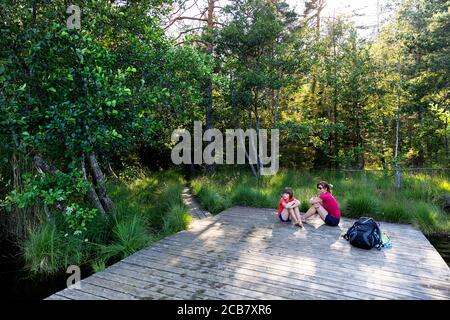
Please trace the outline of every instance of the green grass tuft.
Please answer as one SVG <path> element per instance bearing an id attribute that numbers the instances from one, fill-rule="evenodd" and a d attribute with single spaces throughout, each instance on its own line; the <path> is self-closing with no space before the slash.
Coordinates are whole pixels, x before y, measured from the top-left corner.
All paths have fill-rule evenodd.
<path id="1" fill-rule="evenodd" d="M 395 201 L 389 200 L 390 201 L 382 202 L 381 209 L 381 217 L 385 220 L 393 222 L 402 223 L 407 223 L 411 221 L 411 218 L 407 211 L 406 207 L 405 209 L 405 204 Z"/>
<path id="2" fill-rule="evenodd" d="M 168 213 L 165 217 L 164 220 L 163 233 L 167 234 L 171 234 L 187 229 L 189 225 L 192 221 L 192 217 L 184 206 L 179 205 L 175 205 L 171 207 Z"/>
<path id="3" fill-rule="evenodd" d="M 260 191 L 248 187 L 243 185 L 239 185 L 235 190 L 231 196 L 231 198 L 233 205 L 240 205 L 258 207 L 271 207 L 274 203 L 272 198 L 264 193 Z"/>
<path id="4" fill-rule="evenodd" d="M 110 258 L 116 257 L 122 259 L 143 248 L 151 242 L 151 238 L 145 227 L 145 223 L 143 219 L 137 215 L 135 215 L 130 218 L 125 219 L 116 223 L 113 228 L 113 241 L 112 243 L 102 247 L 101 251 L 103 257 L 107 260 Z"/>
<path id="5" fill-rule="evenodd" d="M 348 198 L 345 210 L 346 215 L 350 217 L 357 218 L 364 216 L 377 216 L 380 212 L 380 208 L 379 203 L 376 198 L 369 195 L 360 195 L 356 196 L 352 196 Z"/>

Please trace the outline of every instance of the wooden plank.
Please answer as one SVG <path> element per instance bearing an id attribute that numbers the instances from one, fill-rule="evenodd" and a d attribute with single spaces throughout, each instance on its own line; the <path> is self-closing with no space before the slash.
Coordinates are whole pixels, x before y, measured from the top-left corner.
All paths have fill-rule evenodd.
<path id="1" fill-rule="evenodd" d="M 409 249 L 414 242 L 414 249 L 423 249 L 435 252 L 434 248 L 420 231 L 415 231 L 409 235 L 402 232 L 392 232 L 389 230 L 383 229 L 391 238 L 395 239 L 395 243 L 402 244 Z M 329 227 L 320 222 L 318 228 L 314 225 L 306 223 L 305 226 L 312 234 L 312 236 L 317 235 L 321 235 L 330 237 L 334 237 L 336 230 L 339 235 L 345 234 L 347 228 L 337 227 Z M 252 220 L 252 226 L 261 228 L 272 229 L 271 227 L 278 227 L 282 226 L 286 231 L 286 227 L 290 227 L 290 224 L 281 224 L 274 216 L 272 223 L 258 223 Z M 233 219 L 225 218 L 227 222 L 231 222 L 230 226 L 237 228 L 248 227 L 248 220 L 243 215 L 234 217 Z M 256 219 L 248 217 L 250 219 L 254 220 Z M 295 230 L 296 230 L 296 227 L 291 227 Z M 323 226 L 322 230 L 319 229 Z M 401 249 L 404 246 L 400 246 Z"/>
<path id="2" fill-rule="evenodd" d="M 250 270 L 251 274 L 254 278 L 255 285 L 261 283 L 267 286 L 267 280 L 273 280 L 276 276 L 276 283 L 278 287 L 268 290 L 273 293 L 275 288 L 277 294 L 281 294 L 280 291 L 290 287 L 294 281 L 297 285 L 294 289 L 307 288 L 316 290 L 316 294 L 319 290 L 322 294 L 327 293 L 330 295 L 326 299 L 334 298 L 336 292 L 341 293 L 343 297 L 354 299 L 365 295 L 363 292 L 353 293 L 355 292 L 344 292 L 343 288 L 325 286 L 315 279 L 316 281 L 305 278 L 301 281 L 285 276 L 289 273 L 284 272 L 281 277 L 276 271 L 270 270 L 260 270 L 257 272 L 253 272 L 253 270 L 246 267 L 246 264 L 239 265 L 237 264 L 228 269 L 227 266 L 231 264 L 224 262 L 220 264 L 220 268 L 217 266 L 213 268 L 204 267 L 204 265 L 208 265 L 208 261 L 203 261 L 200 259 L 191 257 L 179 256 L 176 259 L 178 263 L 171 262 L 159 256 L 155 258 L 142 258 L 133 262 L 143 265 L 157 267 L 157 265 L 165 265 L 170 266 L 171 269 L 176 268 L 183 270 L 194 270 L 198 273 L 203 273 L 207 274 L 212 272 L 223 277 L 235 278 L 236 273 L 244 272 L 244 269 Z M 370 298 L 376 298 L 377 294 L 370 294 Z M 392 294 L 388 297 L 386 295 L 380 298 L 393 298 Z M 289 298 L 286 296 L 282 296 L 282 298 Z"/>
<path id="3" fill-rule="evenodd" d="M 56 294 L 53 294 L 53 295 L 45 299 L 46 300 L 74 300 L 67 297 Z"/>
<path id="4" fill-rule="evenodd" d="M 76 288 L 70 289 L 67 288 L 57 293 L 58 296 L 66 297 L 66 298 L 74 300 L 106 300 L 105 298 L 80 289 L 74 289 Z"/>
<path id="5" fill-rule="evenodd" d="M 347 259 L 353 256 L 363 259 L 368 262 L 387 262 L 391 263 L 390 258 L 393 260 L 397 260 L 401 262 L 410 262 L 410 264 L 415 266 L 414 269 L 423 264 L 426 273 L 429 273 L 433 266 L 430 262 L 421 263 L 421 261 L 412 259 L 408 260 L 402 259 L 398 260 L 400 256 L 395 249 L 387 249 L 380 252 L 374 250 L 370 251 L 358 249 L 351 246 L 344 240 L 342 238 L 341 244 L 335 243 L 333 248 L 327 247 L 312 248 L 312 246 L 307 246 L 305 247 L 299 246 L 295 249 L 289 248 L 289 245 L 276 245 L 276 248 L 271 247 L 272 243 L 267 244 L 267 250 L 276 252 L 280 249 L 289 249 L 289 253 L 295 254 L 302 253 L 314 255 L 320 249 L 322 253 L 336 253 L 336 246 L 342 244 L 342 248 L 339 248 L 340 253 L 338 253 Z M 192 243 L 193 246 L 199 242 L 203 244 L 203 239 L 195 239 L 197 236 L 190 234 L 183 235 L 183 241 L 187 243 Z M 436 266 L 438 270 L 434 270 L 448 276 L 450 270 L 443 260 L 442 263 Z M 214 241 L 216 241 L 222 245 L 230 241 L 234 242 L 239 240 L 231 240 L 228 238 L 235 239 L 237 236 L 227 231 L 228 239 L 218 239 L 214 238 Z M 264 238 L 255 239 L 249 236 L 247 239 L 252 241 L 257 240 L 263 242 Z M 177 238 L 171 238 L 169 239 L 165 239 L 160 242 L 162 244 Z M 252 248 L 257 248 L 257 244 L 253 244 Z M 393 266 L 396 261 L 392 261 Z M 155 245 L 160 245 L 159 243 Z"/>
<path id="6" fill-rule="evenodd" d="M 295 256 L 307 254 L 310 257 L 315 257 L 325 259 L 332 259 L 337 258 L 337 262 L 341 262 L 346 259 L 350 259 L 356 256 L 360 261 L 364 261 L 369 264 L 389 264 L 385 268 L 390 268 L 394 271 L 405 270 L 405 272 L 415 274 L 420 276 L 429 277 L 431 272 L 433 274 L 448 277 L 450 273 L 447 265 L 442 260 L 442 264 L 436 265 L 427 262 L 423 263 L 413 258 L 406 260 L 406 258 L 398 259 L 402 256 L 397 255 L 395 249 L 387 249 L 381 252 L 374 250 L 369 251 L 355 248 L 350 245 L 343 239 L 339 252 L 340 257 L 335 258 L 337 251 L 335 247 L 330 248 L 330 244 L 314 248 L 311 246 L 298 246 L 294 247 L 288 244 L 275 244 L 266 248 L 267 251 L 275 254 L 280 252 L 280 249 L 284 251 L 283 255 L 290 255 Z M 240 243 L 239 245 L 239 240 L 232 240 L 238 238 L 238 236 L 226 230 L 227 238 L 214 238 L 215 242 L 222 246 L 227 245 L 231 242 L 237 246 L 236 250 L 249 245 Z M 184 234 L 183 239 L 186 245 L 195 245 L 204 246 L 203 239 L 196 240 L 196 235 L 190 234 Z M 176 238 L 167 238 L 154 245 L 161 245 Z M 256 239 L 250 236 L 245 236 L 249 240 L 262 240 Z M 257 248 L 256 242 L 250 250 Z M 414 267 L 407 267 L 409 265 Z"/>
<path id="7" fill-rule="evenodd" d="M 101 284 L 93 277 L 89 277 L 81 280 L 81 290 L 95 295 L 101 297 L 111 300 L 133 300 L 137 299 L 133 296 L 119 291 L 118 292 L 119 288 L 115 289 L 110 289 L 107 285 Z"/>
<path id="8" fill-rule="evenodd" d="M 239 283 L 233 285 L 233 291 L 241 295 L 245 295 L 248 299 L 271 299 L 275 300 L 282 299 L 329 299 L 334 297 L 330 295 L 325 296 L 320 292 L 316 292 L 312 294 L 304 290 L 295 290 L 278 286 L 274 288 L 270 288 L 262 281 L 255 281 L 255 277 L 250 278 L 254 281 L 249 281 L 247 276 L 247 280 L 238 277 Z M 234 274 L 231 273 L 226 275 L 222 273 L 209 272 L 206 270 L 199 270 L 198 266 L 191 265 L 188 267 L 170 266 L 170 271 L 183 278 L 196 278 L 200 277 L 205 282 L 218 283 L 218 288 L 208 288 L 211 290 L 219 290 L 222 292 L 230 287 L 229 282 L 233 280 Z M 140 266 L 150 271 L 153 275 L 158 275 L 165 272 L 162 269 L 165 264 L 161 264 L 160 261 L 143 259 L 141 260 L 133 261 L 129 261 L 125 263 Z"/>
<path id="9" fill-rule="evenodd" d="M 279 271 L 283 274 L 287 274 L 296 275 L 295 278 L 318 283 L 323 283 L 336 288 L 338 290 L 345 287 L 349 290 L 363 293 L 367 292 L 367 287 L 370 287 L 371 294 L 378 295 L 389 299 L 393 296 L 386 296 L 385 292 L 399 296 L 398 288 L 391 288 L 384 283 L 381 285 L 375 282 L 358 282 L 355 280 L 350 281 L 344 274 L 337 273 L 330 277 L 331 270 L 328 270 L 324 273 L 315 273 L 316 269 L 308 273 L 304 266 L 294 265 L 288 266 L 272 261 L 259 261 L 253 262 L 249 261 L 252 257 L 246 256 L 245 259 L 230 262 L 226 261 L 220 261 L 220 266 L 224 267 L 229 266 L 231 270 L 244 268 L 264 273 L 280 275 Z M 172 254 L 174 259 L 178 261 L 184 258 L 188 260 L 199 260 L 201 265 L 217 261 L 216 257 L 210 258 L 197 255 L 197 252 L 190 254 L 187 251 L 179 252 L 168 251 L 164 253 L 168 255 Z M 439 296 L 438 292 L 432 292 L 425 295 L 423 287 L 421 291 L 416 290 L 404 291 L 407 289 L 403 287 L 402 298 L 417 298 L 421 295 L 421 298 L 430 298 L 430 294 L 434 294 L 437 298 Z M 160 255 L 151 258 L 159 261 L 164 261 L 165 264 L 172 263 Z M 263 267 L 268 263 L 270 263 L 270 267 Z M 445 295 L 440 298 L 446 298 Z"/>
<path id="10" fill-rule="evenodd" d="M 362 255 L 366 259 L 376 259 L 379 261 L 387 261 L 392 255 L 397 262 L 401 256 L 401 261 L 409 261 L 420 267 L 422 262 L 416 259 L 421 259 L 425 262 L 424 267 L 427 271 L 434 265 L 430 262 L 435 262 L 439 270 L 435 270 L 437 273 L 440 270 L 448 269 L 448 267 L 441 257 L 433 247 L 429 251 L 425 252 L 415 249 L 418 253 L 413 255 L 411 252 L 412 247 L 408 247 L 409 253 L 406 248 L 397 248 L 385 249 L 380 252 L 376 250 L 364 250 L 352 247 L 342 238 L 338 238 L 336 242 L 346 244 L 341 248 L 347 252 L 357 251 L 357 255 Z M 254 236 L 248 229 L 240 229 L 232 231 L 227 226 L 226 231 L 227 239 L 239 239 L 240 237 L 244 237 L 248 239 L 253 239 L 268 240 L 263 237 Z M 317 252 L 318 249 L 322 250 L 323 246 L 315 241 L 308 241 L 308 246 L 316 249 L 311 249 Z M 212 233 L 211 237 L 214 237 L 215 229 L 211 228 L 203 233 L 203 236 L 208 235 Z M 196 234 L 192 233 L 185 236 L 188 237 L 193 241 L 197 238 Z M 220 235 L 225 228 L 217 233 Z M 307 233 L 308 239 L 310 239 L 311 235 Z M 282 235 L 272 235 L 277 238 Z M 326 241 L 324 245 L 330 245 Z M 303 232 L 301 229 L 296 232 Z M 334 252 L 335 248 L 332 249 Z"/>
<path id="11" fill-rule="evenodd" d="M 317 262 L 308 260 L 299 262 L 300 259 L 284 259 L 279 261 L 270 256 L 255 255 L 246 255 L 243 262 L 240 256 L 237 264 L 247 263 L 255 265 L 257 267 L 269 264 L 279 270 L 289 271 L 297 266 L 299 276 L 313 272 L 314 275 Z M 377 272 L 376 279 L 383 281 L 383 286 L 391 287 L 389 291 L 398 293 L 398 289 L 410 289 L 418 293 L 422 293 L 425 291 L 438 296 L 447 297 L 449 292 L 445 294 L 436 289 L 450 289 L 443 284 L 439 286 L 435 284 L 433 289 L 428 288 L 423 285 L 430 286 L 430 281 L 423 281 L 414 277 L 408 281 L 403 279 L 397 275 L 379 275 Z M 346 282 L 350 281 L 354 284 L 360 286 L 364 284 L 376 284 L 375 277 L 368 269 L 365 273 L 351 272 L 344 268 L 337 270 L 333 269 L 336 265 L 330 264 L 326 265 L 320 264 L 320 266 L 327 271 L 316 276 L 328 278 L 332 281 L 342 280 Z M 179 256 L 184 253 L 188 253 L 200 257 L 204 256 L 201 251 L 192 248 L 188 248 L 176 250 L 173 246 L 170 251 L 162 249 L 156 249 Z M 208 251 L 208 256 L 217 261 L 221 256 L 226 255 L 235 258 L 232 253 L 217 250 L 216 252 Z M 152 255 L 147 251 L 141 254 Z"/>
<path id="12" fill-rule="evenodd" d="M 236 299 L 243 300 L 254 299 L 254 293 L 251 295 L 243 295 L 241 288 L 234 287 L 229 289 L 230 286 L 225 283 L 221 283 L 210 279 L 205 279 L 197 275 L 194 276 L 186 274 L 183 269 L 181 273 L 177 270 L 164 270 L 163 267 L 153 268 L 153 266 L 130 263 L 121 262 L 120 265 L 120 270 L 111 272 L 122 272 L 129 277 L 144 277 L 146 281 L 158 282 L 166 287 L 181 286 L 182 290 L 190 291 L 190 294 L 184 299 L 193 299 L 191 295 L 197 295 L 200 290 L 202 292 L 202 296 L 208 299 Z M 150 288 L 154 293 L 155 289 Z M 179 290 L 179 288 L 174 289 Z"/>
<path id="13" fill-rule="evenodd" d="M 430 250 L 435 252 L 434 248 L 424 236 L 419 232 L 415 232 L 413 236 L 407 237 L 401 234 L 399 237 L 395 237 L 395 243 L 404 244 L 406 248 L 411 248 L 411 243 L 415 243 L 414 248 L 421 248 Z M 318 235 L 316 236 L 322 235 L 330 237 L 339 236 L 345 233 L 346 230 L 339 228 L 333 227 L 323 226 L 323 230 L 324 231 L 320 232 L 320 227 L 317 229 L 313 226 L 307 224 L 305 225 L 311 236 Z M 248 227 L 248 220 L 245 216 L 241 216 L 234 221 L 232 221 L 232 225 L 230 224 L 225 224 L 221 221 L 216 221 L 217 227 L 224 227 L 222 226 L 231 227 L 233 231 L 233 229 L 240 228 L 244 228 Z M 264 224 L 259 225 L 252 222 L 252 227 L 259 227 L 264 228 L 270 230 L 276 230 L 280 231 L 285 230 L 290 227 L 286 224 L 282 225 L 275 219 L 272 223 Z M 421 237 L 423 241 L 419 241 L 418 237 Z M 296 230 L 294 226 L 292 230 Z M 401 249 L 404 246 L 400 246 Z M 192 229 L 195 231 L 195 228 Z M 393 237 L 391 234 L 391 238 Z"/>
<path id="14" fill-rule="evenodd" d="M 380 263 L 376 263 L 372 261 L 361 258 L 361 260 L 357 254 L 355 257 L 337 256 L 341 252 L 329 252 L 324 249 L 319 256 L 317 252 L 306 250 L 294 252 L 281 252 L 275 248 L 266 248 L 263 246 L 259 247 L 253 246 L 250 248 L 244 244 L 232 243 L 232 248 L 227 252 L 234 251 L 239 251 L 246 250 L 247 255 L 255 252 L 265 254 L 270 257 L 287 258 L 298 259 L 302 257 L 319 260 L 322 263 L 331 262 L 335 264 L 342 264 L 342 267 L 350 270 L 358 266 L 365 268 L 372 266 L 376 267 L 381 270 L 397 273 L 402 271 L 390 264 L 384 266 L 384 262 Z M 416 268 L 407 269 L 404 273 L 424 277 L 427 279 L 435 279 L 439 274 L 431 275 L 428 269 L 423 272 L 419 272 Z M 204 243 L 202 246 L 206 251 L 211 249 L 226 250 L 228 245 L 224 239 L 220 241 L 217 241 L 218 245 Z M 176 239 L 167 239 L 156 245 L 165 247 L 175 245 L 179 247 L 186 247 L 183 241 L 175 243 L 172 241 L 179 241 Z M 448 272 L 443 271 L 444 279 L 448 279 L 449 276 Z M 364 271 L 364 269 L 358 269 L 358 271 Z"/>
<path id="15" fill-rule="evenodd" d="M 85 279 L 87 283 L 103 288 L 108 289 L 112 291 L 118 292 L 121 294 L 114 293 L 114 298 L 119 299 L 134 300 L 142 298 L 146 296 L 145 291 L 139 288 L 132 286 L 127 283 L 123 283 L 116 281 L 117 279 L 110 277 L 105 278 L 105 274 L 102 275 L 96 274 Z"/>
<path id="16" fill-rule="evenodd" d="M 154 276 L 149 277 L 145 277 L 145 284 L 144 288 L 146 291 L 146 295 L 145 299 L 191 299 L 194 294 L 198 291 L 198 286 L 197 289 L 193 289 L 193 285 L 184 281 L 180 283 L 176 283 L 175 281 L 165 280 L 165 278 L 158 278 Z M 144 276 L 143 272 L 138 272 L 130 268 L 124 267 L 124 265 L 131 266 L 128 264 L 122 264 L 118 270 L 111 270 L 107 277 L 112 276 L 120 280 L 120 275 L 124 280 L 119 281 L 127 283 L 140 279 Z M 210 292 L 204 292 L 202 297 L 206 299 L 225 299 L 226 295 L 222 295 L 217 297 L 208 293 Z M 236 295 L 233 296 L 236 300 Z"/>

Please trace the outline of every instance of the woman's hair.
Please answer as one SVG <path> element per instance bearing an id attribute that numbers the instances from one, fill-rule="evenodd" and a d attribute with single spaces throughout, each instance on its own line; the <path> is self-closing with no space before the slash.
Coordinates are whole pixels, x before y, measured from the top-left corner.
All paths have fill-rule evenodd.
<path id="1" fill-rule="evenodd" d="M 289 198 L 293 198 L 293 192 L 292 188 L 288 187 L 285 187 L 282 193 L 283 194 L 285 193 L 289 194 Z"/>
<path id="2" fill-rule="evenodd" d="M 324 181 L 320 181 L 321 182 L 317 183 L 317 187 L 316 185 L 317 189 L 320 185 L 323 189 L 324 187 L 327 191 L 331 193 L 331 189 L 333 188 L 333 185 L 328 183 L 329 182 Z"/>

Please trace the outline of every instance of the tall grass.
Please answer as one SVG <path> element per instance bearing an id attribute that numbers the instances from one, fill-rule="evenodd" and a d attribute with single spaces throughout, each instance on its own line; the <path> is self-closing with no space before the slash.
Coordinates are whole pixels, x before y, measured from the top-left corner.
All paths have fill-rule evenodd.
<path id="1" fill-rule="evenodd" d="M 164 234 L 170 234 L 178 232 L 187 228 L 192 221 L 192 217 L 184 206 L 177 204 L 171 207 L 168 213 L 164 218 L 163 230 Z"/>
<path id="2" fill-rule="evenodd" d="M 301 201 L 301 211 L 305 212 L 309 207 L 309 199 L 316 194 L 316 182 L 325 180 L 333 184 L 333 194 L 339 202 L 343 216 L 355 218 L 363 216 L 370 216 L 381 221 L 408 223 L 414 224 L 426 233 L 439 232 L 450 232 L 450 218 L 443 210 L 443 200 L 450 192 L 449 176 L 445 174 L 429 176 L 422 174 L 402 173 L 402 186 L 399 191 L 395 188 L 392 174 L 379 172 L 353 173 L 322 171 L 316 171 L 280 170 L 276 175 L 257 178 L 253 176 L 251 172 L 244 170 L 231 170 L 219 168 L 215 173 L 199 175 L 190 182 L 195 196 L 199 199 L 200 203 L 213 213 L 217 213 L 230 206 L 239 205 L 276 208 L 283 188 L 288 186 L 293 188 L 295 197 Z"/>
<path id="3" fill-rule="evenodd" d="M 113 236 L 112 243 L 101 247 L 102 258 L 106 261 L 114 256 L 122 259 L 128 256 L 149 244 L 151 240 L 151 238 L 146 228 L 144 218 L 136 214 L 125 218 L 122 216 L 120 221 L 116 221 L 112 230 Z"/>
<path id="4" fill-rule="evenodd" d="M 88 255 L 87 245 L 83 239 L 78 238 L 64 234 L 58 230 L 58 224 L 53 221 L 47 221 L 39 228 L 35 232 L 31 233 L 30 237 L 22 243 L 23 249 L 23 255 L 26 262 L 26 269 L 33 275 L 44 276 L 57 273 L 62 270 L 64 270 L 70 265 L 81 265 Z"/>
<path id="5" fill-rule="evenodd" d="M 116 210 L 105 219 L 98 215 L 87 227 L 87 231 L 78 237 L 69 233 L 62 217 L 55 216 L 45 220 L 37 229 L 33 230 L 28 238 L 23 243 L 23 251 L 27 269 L 34 275 L 48 275 L 65 272 L 66 267 L 73 264 L 82 267 L 89 267 L 95 272 L 103 270 L 109 264 L 126 257 L 163 237 L 187 228 L 191 220 L 187 210 L 183 204 L 181 196 L 182 189 L 185 182 L 180 174 L 174 171 L 156 172 L 148 172 L 144 170 L 134 170 L 130 174 L 122 173 L 119 179 L 110 180 L 107 184 L 108 191 L 115 204 Z"/>

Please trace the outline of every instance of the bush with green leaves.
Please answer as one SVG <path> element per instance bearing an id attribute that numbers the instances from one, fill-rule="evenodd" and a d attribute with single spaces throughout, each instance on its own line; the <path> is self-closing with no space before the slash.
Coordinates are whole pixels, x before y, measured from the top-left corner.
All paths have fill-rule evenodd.
<path id="1" fill-rule="evenodd" d="M 87 231 L 87 227 L 88 223 L 92 221 L 95 217 L 97 213 L 97 209 L 87 208 L 83 207 L 77 204 L 72 204 L 66 207 L 64 213 L 65 219 L 68 226 L 75 235 L 77 235 Z"/>
<path id="2" fill-rule="evenodd" d="M 35 175 L 25 174 L 23 182 L 24 187 L 22 192 L 15 190 L 11 191 L 2 203 L 2 206 L 10 210 L 13 205 L 19 208 L 38 206 L 43 206 L 48 215 L 59 214 L 64 215 L 67 228 L 74 234 L 80 234 L 87 230 L 86 225 L 94 219 L 97 213 L 96 209 L 86 206 L 84 197 L 90 185 L 80 175 L 76 170 L 68 174 L 58 171 L 54 174 L 45 173 Z"/>

